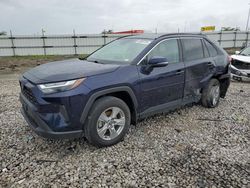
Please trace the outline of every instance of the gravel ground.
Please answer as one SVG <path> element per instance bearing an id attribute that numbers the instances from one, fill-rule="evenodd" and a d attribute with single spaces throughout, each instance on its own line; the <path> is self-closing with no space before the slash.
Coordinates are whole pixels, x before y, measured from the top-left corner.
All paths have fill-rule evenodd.
<path id="1" fill-rule="evenodd" d="M 82 139 L 57 141 L 44 139 L 35 135 L 27 125 L 19 112 L 20 104 L 18 100 L 19 86 L 16 78 L 8 77 L 0 80 L 0 169 L 0 187 L 120 187 L 151 187 L 155 186 L 162 187 L 250 187 L 250 83 L 232 83 L 226 98 L 222 100 L 216 109 L 206 109 L 199 105 L 183 108 L 172 113 L 159 115 L 143 120 L 136 126 L 132 126 L 124 141 L 112 147 L 99 149 L 92 146 Z"/>

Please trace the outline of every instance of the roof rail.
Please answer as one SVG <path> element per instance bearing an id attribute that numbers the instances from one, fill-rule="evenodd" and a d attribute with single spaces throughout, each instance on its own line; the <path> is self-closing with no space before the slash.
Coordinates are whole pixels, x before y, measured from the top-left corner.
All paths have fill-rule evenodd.
<path id="1" fill-rule="evenodd" d="M 193 32 L 191 33 L 170 33 L 164 34 L 159 36 L 158 38 L 167 36 L 178 35 L 182 35 L 189 36 L 196 35 L 197 36 L 198 35 L 207 36 L 201 32 L 195 32 L 197 33 Z"/>

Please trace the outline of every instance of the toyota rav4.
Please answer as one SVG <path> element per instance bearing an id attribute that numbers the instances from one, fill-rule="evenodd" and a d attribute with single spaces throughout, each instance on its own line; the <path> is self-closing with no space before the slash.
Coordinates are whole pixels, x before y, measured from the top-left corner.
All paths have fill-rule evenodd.
<path id="1" fill-rule="evenodd" d="M 157 113 L 166 112 L 187 104 L 200 102 L 205 107 L 212 108 L 218 105 L 220 98 L 224 98 L 230 83 L 229 63 L 230 59 L 225 51 L 209 40 L 206 36 L 199 34 L 177 34 L 146 34 L 121 38 L 106 45 L 94 52 L 84 59 L 76 59 L 54 62 L 38 66 L 24 73 L 20 80 L 21 91 L 20 98 L 22 105 L 21 112 L 32 129 L 39 135 L 49 138 L 73 138 L 86 137 L 89 142 L 98 147 L 108 146 L 118 143 L 126 134 L 131 124 L 135 124 L 138 120 Z"/>

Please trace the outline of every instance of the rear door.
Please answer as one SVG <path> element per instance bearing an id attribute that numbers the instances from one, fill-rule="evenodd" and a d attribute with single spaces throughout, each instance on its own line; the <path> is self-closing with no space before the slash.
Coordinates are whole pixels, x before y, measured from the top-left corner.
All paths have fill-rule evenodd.
<path id="1" fill-rule="evenodd" d="M 177 100 L 182 99 L 183 95 L 184 85 L 184 64 L 181 60 L 180 55 L 180 49 L 179 40 L 175 38 L 176 39 L 166 39 L 158 43 L 146 56 L 141 62 L 138 66 L 138 70 L 140 78 L 141 94 L 141 111 L 145 111 L 151 112 L 156 110 L 160 110 L 166 107 L 165 105 Z M 148 72 L 144 71 L 147 66 L 147 63 L 150 58 L 155 56 L 159 56 L 166 57 L 169 63 L 166 67 L 156 67 Z"/>
<path id="2" fill-rule="evenodd" d="M 197 97 L 199 96 L 201 88 L 205 86 L 207 82 L 211 77 L 211 76 L 215 70 L 215 63 L 213 58 L 209 56 L 208 52 L 206 48 L 203 43 L 203 39 L 201 38 L 194 38 L 184 37 L 186 38 L 181 38 L 181 42 L 183 51 L 183 55 L 185 66 L 185 80 L 184 99 L 189 99 L 193 100 Z"/>

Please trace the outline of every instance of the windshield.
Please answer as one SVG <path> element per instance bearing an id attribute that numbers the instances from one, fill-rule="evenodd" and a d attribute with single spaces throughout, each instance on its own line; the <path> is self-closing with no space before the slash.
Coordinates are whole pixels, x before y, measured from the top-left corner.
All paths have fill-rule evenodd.
<path id="1" fill-rule="evenodd" d="M 115 41 L 101 48 L 95 52 L 86 59 L 89 61 L 93 61 L 99 63 L 117 63 L 121 64 L 125 63 L 129 63 L 137 57 L 140 52 L 144 49 L 150 44 L 152 40 L 144 39 L 133 39 L 126 38 L 122 39 L 116 40 Z"/>
<path id="2" fill-rule="evenodd" d="M 240 52 L 240 55 L 245 55 L 246 56 L 250 55 L 250 47 L 248 47 L 244 49 Z"/>

